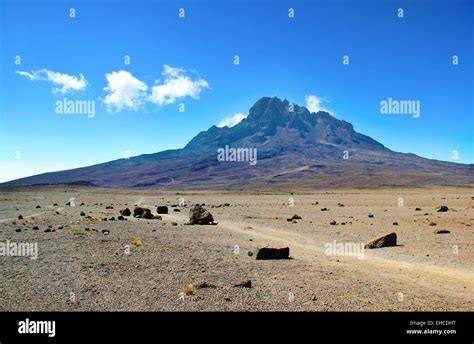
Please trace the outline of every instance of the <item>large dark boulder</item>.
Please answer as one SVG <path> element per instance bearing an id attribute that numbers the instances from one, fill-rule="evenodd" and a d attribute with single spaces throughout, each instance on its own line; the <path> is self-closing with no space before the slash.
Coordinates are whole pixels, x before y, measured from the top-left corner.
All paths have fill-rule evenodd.
<path id="1" fill-rule="evenodd" d="M 131 214 L 131 212 L 129 208 L 127 208 L 125 209 L 120 211 L 120 214 L 123 216 L 130 216 Z"/>
<path id="2" fill-rule="evenodd" d="M 190 209 L 189 216 L 189 220 L 190 218 L 189 224 L 194 225 L 215 225 L 213 217 L 210 212 L 200 205 L 195 205 Z"/>
<path id="3" fill-rule="evenodd" d="M 365 245 L 365 248 L 371 249 L 378 248 L 394 246 L 398 245 L 397 244 L 397 235 L 395 232 L 391 232 L 380 237 L 374 239 Z"/>
<path id="4" fill-rule="evenodd" d="M 143 209 L 144 211 L 142 215 L 142 218 L 149 219 L 154 219 L 154 215 L 152 214 L 150 209 L 145 208 Z"/>
<path id="5" fill-rule="evenodd" d="M 140 207 L 136 207 L 134 210 L 133 215 L 135 217 L 139 216 L 141 217 L 143 215 L 144 211 L 144 209 Z"/>
<path id="6" fill-rule="evenodd" d="M 158 206 L 157 209 L 157 213 L 160 214 L 168 214 L 168 207 L 166 206 Z"/>
<path id="7" fill-rule="evenodd" d="M 256 249 L 255 255 L 255 259 L 259 260 L 278 259 L 288 259 L 289 257 L 289 247 L 282 247 L 278 248 L 270 247 L 261 247 Z"/>

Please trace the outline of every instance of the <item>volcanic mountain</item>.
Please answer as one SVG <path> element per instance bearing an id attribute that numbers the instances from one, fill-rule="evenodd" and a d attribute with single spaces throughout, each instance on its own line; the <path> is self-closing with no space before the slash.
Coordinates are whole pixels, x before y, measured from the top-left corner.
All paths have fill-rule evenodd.
<path id="1" fill-rule="evenodd" d="M 408 186 L 443 185 L 474 185 L 474 166 L 427 159 L 411 154 L 393 152 L 372 138 L 356 132 L 351 124 L 323 111 L 311 113 L 306 109 L 275 97 L 264 97 L 257 101 L 249 111 L 248 116 L 235 126 L 218 128 L 214 126 L 198 134 L 182 149 L 170 150 L 128 158 L 76 169 L 42 174 L 12 181 L 7 183 L 18 185 L 45 184 L 88 183 L 106 187 L 189 189 L 239 189 L 252 187 L 261 188 L 280 187 L 284 188 L 303 187 L 359 187 L 404 185 Z M 217 154 L 226 149 L 256 149 L 257 161 L 253 165 L 247 161 L 221 161 Z"/>

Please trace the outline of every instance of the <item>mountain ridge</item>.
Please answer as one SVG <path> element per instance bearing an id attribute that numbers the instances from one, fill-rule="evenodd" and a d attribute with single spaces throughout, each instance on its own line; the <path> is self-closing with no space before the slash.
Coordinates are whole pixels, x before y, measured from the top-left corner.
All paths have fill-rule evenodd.
<path id="1" fill-rule="evenodd" d="M 111 161 L 100 164 L 65 171 L 51 172 L 3 183 L 12 185 L 55 184 L 86 182 L 106 187 L 147 188 L 161 187 L 166 188 L 200 189 L 290 186 L 313 187 L 335 187 L 391 185 L 473 185 L 474 165 L 465 165 L 422 158 L 410 153 L 396 153 L 370 137 L 355 131 L 351 123 L 338 119 L 323 110 L 313 114 L 306 108 L 275 97 L 262 97 L 250 108 L 248 116 L 233 127 L 212 127 L 199 133 L 182 148 Z M 217 161 L 217 150 L 226 146 L 243 149 L 250 148 L 258 150 L 258 162 L 254 167 L 245 162 Z"/>

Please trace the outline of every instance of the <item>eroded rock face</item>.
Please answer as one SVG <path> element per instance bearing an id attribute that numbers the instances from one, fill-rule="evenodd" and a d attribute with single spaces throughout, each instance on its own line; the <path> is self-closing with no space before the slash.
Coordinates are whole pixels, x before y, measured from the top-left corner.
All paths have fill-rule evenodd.
<path id="1" fill-rule="evenodd" d="M 289 247 L 261 247 L 256 249 L 255 255 L 255 259 L 259 260 L 276 259 L 288 259 L 289 257 Z"/>
<path id="2" fill-rule="evenodd" d="M 398 245 L 397 244 L 397 235 L 395 232 L 391 232 L 380 237 L 374 239 L 365 245 L 365 248 L 371 249 L 378 248 L 394 246 Z"/>
<path id="3" fill-rule="evenodd" d="M 194 225 L 215 225 L 213 217 L 210 212 L 200 205 L 195 205 L 190 209 L 189 216 L 189 224 Z"/>

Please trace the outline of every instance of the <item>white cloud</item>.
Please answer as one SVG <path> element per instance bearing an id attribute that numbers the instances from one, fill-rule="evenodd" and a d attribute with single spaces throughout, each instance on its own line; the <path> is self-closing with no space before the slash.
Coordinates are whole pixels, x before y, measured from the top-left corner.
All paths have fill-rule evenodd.
<path id="1" fill-rule="evenodd" d="M 53 88 L 53 93 L 66 93 L 70 91 L 75 91 L 85 89 L 88 83 L 83 74 L 79 74 L 79 78 L 75 76 L 52 71 L 44 68 L 37 71 L 31 71 L 31 73 L 23 71 L 16 71 L 17 74 L 24 76 L 33 81 L 37 81 L 38 80 L 50 82 L 56 85 L 61 86 Z"/>
<path id="2" fill-rule="evenodd" d="M 221 121 L 217 124 L 217 127 L 226 127 L 224 126 L 232 127 L 238 124 L 239 123 L 248 116 L 241 113 L 237 113 L 230 117 L 228 117 Z"/>
<path id="3" fill-rule="evenodd" d="M 207 81 L 203 79 L 199 79 L 193 80 L 185 74 L 185 70 L 181 68 L 175 68 L 164 64 L 164 70 L 162 73 L 164 77 L 164 83 L 156 85 L 152 87 L 152 92 L 148 99 L 151 102 L 161 106 L 173 103 L 177 99 L 189 96 L 195 99 L 199 99 L 199 95 L 203 89 L 209 88 L 209 85 Z"/>
<path id="4" fill-rule="evenodd" d="M 321 106 L 321 102 L 322 103 L 326 101 L 324 99 L 314 95 L 307 95 L 306 98 L 306 106 L 308 110 L 312 113 L 316 113 L 319 111 L 324 111 L 329 113 L 332 114 L 329 110 L 326 109 Z"/>
<path id="5" fill-rule="evenodd" d="M 108 84 L 103 90 L 110 92 L 106 96 L 104 102 L 107 106 L 108 112 L 119 111 L 126 109 L 137 111 L 142 106 L 146 96 L 146 91 L 148 90 L 148 86 L 143 82 L 133 76 L 130 72 L 121 70 L 119 71 L 106 74 L 106 77 Z"/>

